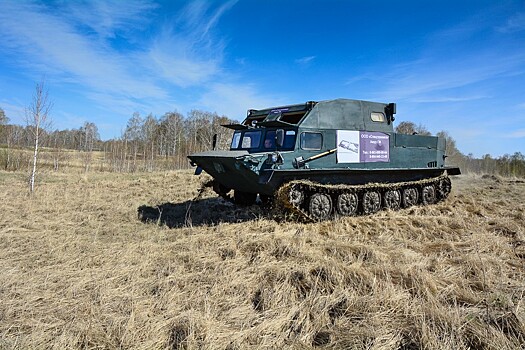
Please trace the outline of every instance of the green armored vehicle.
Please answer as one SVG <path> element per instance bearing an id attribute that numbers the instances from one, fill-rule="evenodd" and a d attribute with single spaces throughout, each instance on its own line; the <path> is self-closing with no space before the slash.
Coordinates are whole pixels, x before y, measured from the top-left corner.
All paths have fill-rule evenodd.
<path id="1" fill-rule="evenodd" d="M 219 195 L 228 198 L 228 193 L 233 189 L 235 202 L 244 205 L 255 204 L 257 194 L 262 201 L 274 200 L 279 204 L 302 217 L 314 220 L 323 220 L 331 217 L 373 213 L 383 208 L 395 210 L 421 203 L 428 204 L 445 199 L 451 191 L 451 183 L 448 175 L 460 175 L 459 167 L 445 167 L 445 139 L 432 136 L 410 135 L 395 133 L 393 127 L 396 105 L 348 99 L 338 99 L 257 110 L 248 110 L 247 117 L 241 124 L 222 125 L 234 131 L 229 151 L 210 151 L 193 154 L 188 156 L 192 164 L 197 166 L 196 175 L 203 169 L 214 178 L 213 188 Z"/>

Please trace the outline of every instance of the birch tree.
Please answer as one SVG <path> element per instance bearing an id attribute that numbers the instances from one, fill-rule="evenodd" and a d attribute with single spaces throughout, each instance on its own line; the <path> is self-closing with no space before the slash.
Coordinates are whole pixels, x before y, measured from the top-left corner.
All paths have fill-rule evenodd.
<path id="1" fill-rule="evenodd" d="M 3 109 L 1 107 L 0 109 L 0 144 L 4 143 L 4 141 L 7 142 L 7 127 L 6 125 L 8 124 L 9 120 L 6 115 Z"/>
<path id="2" fill-rule="evenodd" d="M 49 115 L 52 105 L 48 97 L 48 92 L 43 81 L 36 84 L 35 90 L 30 104 L 26 111 L 26 122 L 29 130 L 30 130 L 34 146 L 32 167 L 29 181 L 30 193 L 34 193 L 35 179 L 37 168 L 37 161 L 39 150 L 39 143 L 47 127 L 48 129 L 50 121 Z"/>
<path id="3" fill-rule="evenodd" d="M 9 165 L 10 158 L 9 149 L 9 138 L 7 135 L 7 130 L 6 124 L 8 123 L 8 119 L 3 109 L 1 107 L 0 109 L 0 145 L 4 143 L 4 140 L 7 146 L 6 150 L 3 153 L 2 159 L 4 164 L 4 167 L 7 171 L 7 169 Z"/>
<path id="4" fill-rule="evenodd" d="M 157 120 L 153 115 L 149 114 L 143 122 L 141 131 L 142 135 L 144 156 L 144 165 L 147 171 L 153 171 L 154 167 L 155 158 L 156 152 L 155 147 L 157 135 L 158 124 Z"/>
<path id="5" fill-rule="evenodd" d="M 100 138 L 97 127 L 94 123 L 86 121 L 83 126 L 79 130 L 79 142 L 80 140 L 79 148 L 82 153 L 82 157 L 84 165 L 85 172 L 87 173 L 91 165 L 95 143 L 99 141 Z"/>
<path id="6" fill-rule="evenodd" d="M 132 117 L 128 121 L 126 129 L 124 135 L 125 133 L 126 147 L 128 142 L 130 142 L 132 147 L 133 153 L 133 166 L 132 170 L 134 173 L 137 169 L 137 156 L 139 151 L 139 147 L 141 143 L 141 135 L 142 137 L 141 131 L 143 123 L 143 119 L 138 112 L 134 112 Z M 129 166 L 128 169 L 129 172 Z"/>
<path id="7" fill-rule="evenodd" d="M 3 109 L 1 107 L 0 109 L 0 127 L 1 129 L 3 125 L 8 123 L 8 119 Z"/>
<path id="8" fill-rule="evenodd" d="M 180 145 L 182 140 L 183 122 L 184 118 L 180 113 L 176 112 L 168 112 L 161 118 L 160 123 L 159 129 L 161 133 L 161 137 L 159 138 L 161 142 L 160 148 L 161 154 L 167 157 L 174 156 L 178 153 Z"/>

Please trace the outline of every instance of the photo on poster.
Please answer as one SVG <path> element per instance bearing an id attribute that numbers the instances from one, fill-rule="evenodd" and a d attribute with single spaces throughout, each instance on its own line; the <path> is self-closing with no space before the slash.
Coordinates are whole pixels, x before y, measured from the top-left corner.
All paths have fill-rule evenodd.
<path id="1" fill-rule="evenodd" d="M 337 130 L 337 163 L 360 163 L 360 132 L 352 130 Z"/>

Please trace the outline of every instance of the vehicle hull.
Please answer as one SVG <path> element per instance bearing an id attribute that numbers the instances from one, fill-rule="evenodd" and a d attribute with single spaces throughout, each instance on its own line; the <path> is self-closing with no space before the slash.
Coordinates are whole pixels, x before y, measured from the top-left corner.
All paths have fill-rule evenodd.
<path id="1" fill-rule="evenodd" d="M 251 166 L 244 158 L 250 154 L 243 151 L 211 151 L 193 154 L 188 157 L 192 162 L 201 168 L 225 188 L 250 193 L 256 193 L 271 196 L 285 183 L 296 180 L 308 180 L 322 184 L 362 185 L 369 183 L 395 183 L 422 180 L 437 177 L 446 173 L 450 175 L 460 175 L 459 167 L 398 169 L 394 168 L 367 169 L 333 168 L 299 169 L 263 169 L 257 170 L 257 165 Z"/>

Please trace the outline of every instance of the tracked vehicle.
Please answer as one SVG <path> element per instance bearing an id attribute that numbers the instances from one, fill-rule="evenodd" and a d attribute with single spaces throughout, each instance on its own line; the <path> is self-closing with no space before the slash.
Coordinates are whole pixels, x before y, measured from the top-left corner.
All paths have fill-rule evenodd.
<path id="1" fill-rule="evenodd" d="M 305 219 L 323 220 L 338 216 L 348 216 L 373 213 L 383 209 L 395 210 L 419 204 L 431 204 L 446 198 L 452 189 L 449 175 L 460 175 L 460 168 L 445 166 L 445 140 L 439 137 L 394 133 L 393 124 L 397 105 L 347 99 L 338 99 L 257 110 L 248 110 L 247 116 L 242 123 L 223 126 L 234 130 L 230 150 L 226 151 L 215 150 L 188 155 L 192 165 L 197 166 L 196 175 L 203 170 L 213 177 L 213 188 L 218 195 L 228 198 L 232 189 L 234 201 L 242 206 L 255 203 L 258 194 L 263 202 L 273 200 L 279 205 Z"/>

